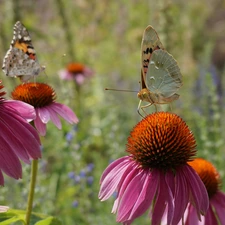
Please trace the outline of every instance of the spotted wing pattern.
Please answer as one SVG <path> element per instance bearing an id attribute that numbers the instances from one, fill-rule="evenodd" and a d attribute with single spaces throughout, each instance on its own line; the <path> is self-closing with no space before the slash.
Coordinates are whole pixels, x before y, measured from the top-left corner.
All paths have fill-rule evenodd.
<path id="1" fill-rule="evenodd" d="M 138 96 L 141 100 L 139 104 L 139 108 L 144 108 L 152 104 L 163 104 L 168 103 L 179 98 L 179 96 L 176 92 L 182 84 L 182 76 L 180 70 L 176 61 L 164 48 L 156 32 L 152 26 L 147 26 L 144 32 L 141 47 L 141 59 L 142 65 L 141 74 L 142 88 L 138 94 Z M 141 107 L 141 101 L 146 101 L 151 104 Z"/>
<path id="2" fill-rule="evenodd" d="M 142 57 L 141 56 L 142 69 L 144 77 L 145 78 L 148 68 L 148 67 L 152 53 L 156 50 L 159 49 L 164 49 L 164 48 L 159 38 L 157 33 L 153 27 L 149 25 L 144 31 L 141 45 Z"/>
<path id="3" fill-rule="evenodd" d="M 29 34 L 27 30 L 19 20 L 14 26 L 14 35 L 11 43 L 10 48 L 7 52 L 3 60 L 3 64 L 2 69 L 6 76 L 15 77 L 19 76 L 24 81 L 28 80 L 32 77 L 37 75 L 46 68 L 42 66 L 41 67 L 39 63 L 38 62 L 34 48 Z"/>

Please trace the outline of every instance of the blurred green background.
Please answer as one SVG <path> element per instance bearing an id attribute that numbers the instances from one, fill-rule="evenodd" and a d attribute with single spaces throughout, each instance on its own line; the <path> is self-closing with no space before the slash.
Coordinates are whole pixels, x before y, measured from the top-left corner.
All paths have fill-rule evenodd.
<path id="1" fill-rule="evenodd" d="M 40 64 L 46 66 L 46 71 L 37 78 L 37 82 L 46 82 L 54 88 L 58 96 L 57 101 L 65 104 L 72 108 L 79 118 L 80 122 L 77 126 L 72 126 L 63 121 L 63 129 L 59 131 L 53 124 L 49 123 L 47 127 L 47 135 L 42 138 L 43 150 L 43 157 L 40 161 L 34 206 L 34 211 L 56 216 L 66 225 L 84 225 L 88 224 L 99 225 L 109 225 L 116 224 L 116 216 L 110 213 L 113 203 L 113 197 L 105 202 L 98 201 L 99 181 L 102 172 L 111 161 L 125 155 L 126 141 L 130 131 L 141 118 L 136 111 L 139 101 L 135 93 L 104 91 L 105 87 L 140 91 L 140 49 L 142 34 L 147 25 L 151 25 L 156 29 L 163 44 L 178 62 L 183 76 L 183 85 L 179 92 L 181 98 L 172 104 L 172 110 L 184 119 L 195 135 L 197 142 L 198 155 L 211 161 L 217 167 L 224 182 L 225 140 L 224 95 L 225 31 L 225 2 L 218 0 L 199 1 L 193 0 L 168 1 L 164 0 L 123 0 L 119 1 L 95 0 L 51 0 L 47 1 L 43 0 L 34 1 L 24 0 L 0 0 L 0 60 L 2 61 L 12 39 L 14 23 L 19 20 L 26 26 L 31 36 Z M 8 205 L 13 208 L 25 209 L 27 199 L 30 165 L 23 165 L 23 180 L 16 181 L 5 176 L 5 187 L 0 187 L 0 205 Z M 95 71 L 95 75 L 78 88 L 72 81 L 64 81 L 59 78 L 58 71 L 66 67 L 68 62 L 81 62 Z M 1 71 L 1 77 L 9 98 L 10 93 L 19 82 L 15 79 L 6 77 Z M 136 220 L 133 224 L 150 224 L 147 214 Z M 150 107 L 147 112 L 154 112 L 156 108 Z M 170 106 L 163 106 L 164 110 L 170 110 Z"/>

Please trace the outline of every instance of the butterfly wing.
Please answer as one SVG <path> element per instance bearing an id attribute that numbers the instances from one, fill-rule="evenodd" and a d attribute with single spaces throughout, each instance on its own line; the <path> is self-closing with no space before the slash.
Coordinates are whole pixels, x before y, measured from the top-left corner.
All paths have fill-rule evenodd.
<path id="1" fill-rule="evenodd" d="M 19 20 L 14 26 L 14 34 L 13 39 L 11 43 L 11 47 L 13 47 L 17 48 L 21 50 L 28 55 L 30 59 L 34 60 L 38 60 L 36 58 L 36 53 L 32 44 L 31 38 L 28 31 L 27 30 L 24 26 Z"/>
<path id="2" fill-rule="evenodd" d="M 149 65 L 150 59 L 152 55 L 153 52 L 158 49 L 164 49 L 164 48 L 159 38 L 157 33 L 153 27 L 149 25 L 146 28 L 144 31 L 141 46 L 141 56 L 142 70 L 141 74 L 142 84 L 142 88 L 146 88 L 146 75 Z"/>
<path id="3" fill-rule="evenodd" d="M 150 92 L 159 95 L 166 102 L 168 98 L 168 103 L 170 98 L 170 97 L 174 95 L 182 85 L 182 77 L 179 66 L 178 66 L 177 62 L 173 57 L 173 56 L 166 51 L 161 49 L 153 52 L 150 61 L 148 70 L 146 76 L 146 85 Z"/>
<path id="4" fill-rule="evenodd" d="M 21 50 L 13 47 L 9 49 L 3 61 L 3 68 L 2 66 L 3 71 L 6 75 L 7 76 L 13 77 L 16 76 L 34 76 L 39 74 L 44 68 L 45 67 L 40 67 L 40 66 L 35 60 L 31 60 L 27 54 L 23 54 L 25 53 Z"/>
<path id="5" fill-rule="evenodd" d="M 19 20 L 14 26 L 14 34 L 13 39 L 11 43 L 10 48 L 6 54 L 3 60 L 3 64 L 2 69 L 4 73 L 8 76 L 22 76 L 22 81 L 23 80 L 27 80 L 30 78 L 27 78 L 23 79 L 23 76 L 33 76 L 37 75 L 42 71 L 46 68 L 45 67 L 41 67 L 38 62 L 34 48 L 28 31 L 27 30 Z"/>

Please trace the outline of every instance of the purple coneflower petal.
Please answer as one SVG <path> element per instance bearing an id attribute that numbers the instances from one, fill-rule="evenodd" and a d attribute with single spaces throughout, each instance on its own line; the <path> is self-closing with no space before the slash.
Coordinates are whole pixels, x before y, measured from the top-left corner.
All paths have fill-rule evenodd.
<path id="1" fill-rule="evenodd" d="M 78 123 L 79 121 L 75 114 L 74 113 L 70 108 L 65 105 L 58 103 L 54 102 L 56 103 L 52 104 L 52 109 L 56 111 L 59 115 L 71 124 L 74 123 Z"/>
<path id="2" fill-rule="evenodd" d="M 5 172 L 7 175 L 12 177 L 16 179 L 18 179 L 22 177 L 22 167 L 20 162 L 18 158 L 13 151 L 10 151 L 8 146 L 3 144 L 0 148 L 0 166 L 1 170 Z"/>
<path id="3" fill-rule="evenodd" d="M 121 163 L 116 166 L 105 176 L 104 180 L 102 180 L 102 183 L 99 194 L 99 198 L 103 201 L 109 198 L 115 191 L 118 186 L 119 182 L 121 181 L 121 177 L 123 177 L 125 172 L 127 169 L 127 164 L 125 164 Z"/>
<path id="4" fill-rule="evenodd" d="M 199 217 L 196 210 L 193 206 L 189 204 L 188 209 L 187 219 L 186 220 L 185 225 L 200 225 L 201 221 L 199 221 L 199 220 L 198 216 Z M 183 223 L 178 224 L 181 225 L 183 225 Z"/>
<path id="5" fill-rule="evenodd" d="M 50 119 L 50 115 L 48 110 L 47 107 L 44 107 L 40 108 L 36 108 L 36 110 L 37 114 L 42 122 L 46 124 L 47 123 L 48 123 Z"/>
<path id="6" fill-rule="evenodd" d="M 84 83 L 85 79 L 84 75 L 82 74 L 77 74 L 74 78 L 77 83 L 77 84 L 82 85 Z"/>
<path id="7" fill-rule="evenodd" d="M 19 116 L 8 111 L 7 113 L 3 112 L 1 112 L 1 126 L 2 132 L 4 129 L 4 133 L 3 131 L 1 137 L 2 138 L 10 143 L 10 145 L 13 150 L 24 162 L 29 163 L 29 159 L 32 158 L 32 159 L 36 159 L 41 157 L 41 152 L 36 150 L 41 148 L 40 147 L 40 140 L 34 128 L 27 123 Z M 10 124 L 14 125 L 10 126 L 3 121 L 5 121 L 9 120 L 10 118 Z M 12 141 L 12 137 L 15 140 L 17 141 Z"/>
<path id="8" fill-rule="evenodd" d="M 127 188 L 128 184 L 131 182 L 134 177 L 138 172 L 136 169 L 136 165 L 135 167 L 134 162 L 129 160 L 130 161 L 129 164 L 127 160 L 124 160 L 124 163 L 127 163 L 126 170 L 123 175 L 121 179 L 121 181 L 118 185 L 117 189 L 118 195 L 117 193 L 117 198 L 114 203 L 112 210 L 112 213 L 116 213 L 120 203 L 121 199 L 122 198 L 124 193 Z M 118 221 L 118 218 L 117 219 Z"/>
<path id="9" fill-rule="evenodd" d="M 100 185 L 102 182 L 111 170 L 116 166 L 121 163 L 127 162 L 129 161 L 129 157 L 127 156 L 123 157 L 122 157 L 110 163 L 106 169 L 104 171 L 100 179 Z"/>
<path id="10" fill-rule="evenodd" d="M 50 117 L 52 121 L 56 126 L 59 130 L 60 128 L 61 130 L 62 126 L 60 119 L 55 111 L 50 107 L 48 108 L 50 109 L 48 109 L 50 113 Z"/>
<path id="11" fill-rule="evenodd" d="M 150 206 L 151 205 L 157 190 L 158 184 L 158 180 L 157 173 L 156 173 L 153 171 L 150 175 L 148 172 L 148 176 L 147 176 L 141 192 L 139 197 L 132 210 L 128 219 L 128 221 L 132 222 L 134 219 L 142 215 Z M 147 171 L 146 172 L 147 174 Z"/>
<path id="12" fill-rule="evenodd" d="M 10 107 L 8 108 L 14 109 L 19 112 L 20 115 L 25 119 L 29 121 L 30 121 L 36 118 L 36 115 L 34 107 L 24 102 L 20 101 L 16 100 L 18 101 L 12 100 L 8 100 L 4 102 L 4 107 L 6 108 Z"/>
<path id="13" fill-rule="evenodd" d="M 168 204 L 168 210 L 170 210 L 167 214 L 167 223 L 170 224 L 172 220 L 174 212 L 174 202 L 172 192 L 165 179 L 165 176 L 163 172 L 157 170 L 159 178 L 159 183 L 157 192 L 158 192 L 155 203 L 152 215 L 152 225 L 157 225 L 161 219 L 164 213 L 166 207 Z"/>
<path id="14" fill-rule="evenodd" d="M 225 194 L 219 191 L 210 199 L 210 200 L 211 205 L 213 206 L 215 210 L 221 224 L 221 225 L 225 225 L 225 215 L 224 217 L 225 209 Z"/>
<path id="15" fill-rule="evenodd" d="M 175 201 L 175 212 L 173 220 L 174 225 L 175 224 L 177 224 L 184 213 L 186 208 L 189 201 L 190 196 L 189 192 L 188 185 L 185 178 L 183 174 L 180 170 L 177 170 L 176 173 L 175 180 L 176 184 Z"/>
<path id="16" fill-rule="evenodd" d="M 40 134 L 41 136 L 45 136 L 46 132 L 46 124 L 42 122 L 40 118 L 39 117 L 38 115 L 34 121 L 34 124 L 36 128 Z"/>
<path id="17" fill-rule="evenodd" d="M 198 213 L 199 221 L 201 217 L 199 212 L 202 212 L 200 213 L 205 214 L 209 206 L 208 194 L 204 185 L 202 181 L 193 168 L 190 167 L 192 166 L 187 165 L 185 169 L 182 170 L 186 178 L 186 180 L 188 183 L 190 190 L 191 190 L 192 204 L 195 206 Z"/>
<path id="18" fill-rule="evenodd" d="M 203 218 L 204 222 L 204 225 L 215 225 L 219 224 L 217 222 L 217 220 L 214 213 L 212 208 L 211 205 L 210 205 L 205 216 L 205 218 Z M 223 218 L 224 216 L 224 210 L 223 212 Z M 220 223 L 223 224 L 225 223 Z"/>
<path id="19" fill-rule="evenodd" d="M 62 79 L 69 80 L 73 80 L 73 74 L 72 74 L 66 70 L 64 69 L 65 70 L 60 70 L 59 73 L 60 78 Z"/>
<path id="20" fill-rule="evenodd" d="M 146 177 L 146 173 L 142 173 L 142 169 L 138 174 L 138 170 L 135 171 L 137 171 L 130 183 L 127 186 L 121 199 L 118 211 L 117 220 L 118 222 L 122 221 L 126 221 L 130 216 L 131 211 L 134 205 L 138 199 L 143 187 Z"/>

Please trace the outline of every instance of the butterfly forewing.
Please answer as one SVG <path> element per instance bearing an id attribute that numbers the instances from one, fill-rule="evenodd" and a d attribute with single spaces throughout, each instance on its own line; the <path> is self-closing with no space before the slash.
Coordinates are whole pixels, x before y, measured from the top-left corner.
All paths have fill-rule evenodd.
<path id="1" fill-rule="evenodd" d="M 28 80 L 33 76 L 37 75 L 42 71 L 46 68 L 45 67 L 40 65 L 38 62 L 34 48 L 28 31 L 27 30 L 19 20 L 14 26 L 14 33 L 13 38 L 11 42 L 10 48 L 7 52 L 3 60 L 3 64 L 2 68 L 4 73 L 8 76 L 10 76 L 14 77 L 18 76 L 23 80 Z"/>
<path id="2" fill-rule="evenodd" d="M 169 97 L 175 94 L 182 85 L 182 76 L 176 60 L 167 51 L 163 50 L 158 50 L 153 52 L 149 65 L 149 67 L 146 76 L 146 85 L 150 92 L 152 93 L 156 93 L 164 97 L 165 98 Z"/>
<path id="3" fill-rule="evenodd" d="M 147 72 L 151 56 L 154 51 L 158 49 L 164 49 L 164 48 L 159 38 L 157 33 L 152 26 L 148 26 L 145 30 L 143 34 L 143 36 L 141 46 L 142 55 L 141 59 L 143 75 L 145 76 Z"/>

